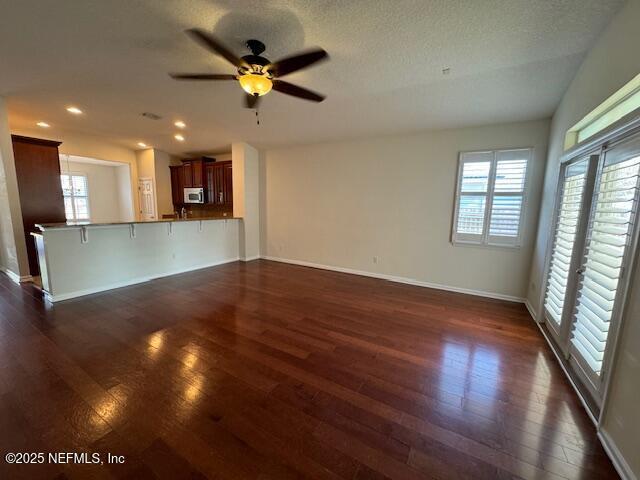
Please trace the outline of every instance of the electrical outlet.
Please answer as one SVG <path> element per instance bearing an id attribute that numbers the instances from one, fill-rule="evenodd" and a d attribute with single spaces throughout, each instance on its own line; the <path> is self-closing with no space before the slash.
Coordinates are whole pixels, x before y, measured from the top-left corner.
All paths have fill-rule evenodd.
<path id="1" fill-rule="evenodd" d="M 373 256 L 373 260 L 372 258 L 374 264 L 378 264 L 378 256 Z"/>

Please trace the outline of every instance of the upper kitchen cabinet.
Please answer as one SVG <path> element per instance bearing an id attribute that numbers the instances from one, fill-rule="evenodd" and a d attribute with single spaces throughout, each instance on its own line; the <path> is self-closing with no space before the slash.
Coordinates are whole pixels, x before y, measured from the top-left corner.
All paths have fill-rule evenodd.
<path id="1" fill-rule="evenodd" d="M 205 164 L 205 173 L 207 189 L 207 203 L 215 205 L 222 205 L 231 206 L 233 203 L 232 178 L 232 168 L 231 161 L 209 163 Z"/>
<path id="2" fill-rule="evenodd" d="M 191 161 L 183 160 L 182 170 L 183 174 L 183 187 L 188 188 L 193 187 L 193 164 Z"/>
<path id="3" fill-rule="evenodd" d="M 204 174 L 203 167 L 206 157 L 201 158 L 182 160 L 183 164 L 182 166 L 183 170 L 183 188 L 204 188 Z"/>
<path id="4" fill-rule="evenodd" d="M 205 186 L 204 184 L 203 159 L 195 159 L 191 161 L 192 169 L 192 187 L 200 188 Z"/>
<path id="5" fill-rule="evenodd" d="M 171 181 L 172 201 L 174 205 L 179 205 L 183 203 L 184 199 L 183 193 L 184 185 L 184 165 L 178 166 L 170 166 L 171 177 Z"/>
<path id="6" fill-rule="evenodd" d="M 31 232 L 36 232 L 35 223 L 60 223 L 66 221 L 65 209 L 60 174 L 60 164 L 58 148 L 61 142 L 11 135 L 15 160 L 16 173 L 20 199 L 29 265 L 31 275 L 39 275 L 39 270 L 37 253 Z"/>
<path id="7" fill-rule="evenodd" d="M 214 158 L 206 157 L 182 160 L 182 165 L 170 167 L 171 173 L 171 179 L 172 197 L 174 205 L 181 206 L 184 202 L 184 188 L 204 188 L 205 205 L 225 206 L 229 207 L 233 205 L 232 179 L 232 161 L 226 161 L 216 162 Z"/>

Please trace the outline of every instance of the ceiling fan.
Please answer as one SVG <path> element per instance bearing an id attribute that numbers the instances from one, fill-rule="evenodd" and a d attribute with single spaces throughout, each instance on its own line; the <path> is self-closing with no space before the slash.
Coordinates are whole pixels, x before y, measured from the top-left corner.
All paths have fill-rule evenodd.
<path id="1" fill-rule="evenodd" d="M 205 48 L 213 53 L 221 56 L 234 65 L 237 69 L 237 74 L 207 74 L 170 73 L 171 77 L 177 80 L 238 80 L 241 86 L 246 91 L 245 104 L 246 108 L 256 108 L 261 97 L 273 89 L 282 93 L 307 100 L 318 102 L 322 102 L 326 96 L 281 80 L 279 78 L 307 67 L 317 62 L 329 58 L 327 52 L 322 49 L 316 49 L 281 59 L 275 63 L 260 55 L 265 51 L 265 45 L 257 40 L 249 40 L 245 43 L 252 53 L 241 57 L 235 55 L 212 35 L 200 28 L 186 29 L 186 33 Z"/>

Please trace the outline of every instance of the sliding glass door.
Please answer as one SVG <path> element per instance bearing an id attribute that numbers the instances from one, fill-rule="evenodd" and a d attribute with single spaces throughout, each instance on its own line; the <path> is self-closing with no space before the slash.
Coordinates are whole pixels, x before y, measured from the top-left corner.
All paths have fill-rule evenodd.
<path id="1" fill-rule="evenodd" d="M 574 373 L 578 376 L 597 404 L 602 400 L 603 384 L 609 363 L 627 289 L 628 270 L 632 264 L 638 237 L 637 214 L 640 191 L 640 134 L 636 134 L 613 145 L 602 147 L 600 153 L 572 160 L 563 165 L 544 304 L 545 320 L 549 330 L 564 353 Z"/>

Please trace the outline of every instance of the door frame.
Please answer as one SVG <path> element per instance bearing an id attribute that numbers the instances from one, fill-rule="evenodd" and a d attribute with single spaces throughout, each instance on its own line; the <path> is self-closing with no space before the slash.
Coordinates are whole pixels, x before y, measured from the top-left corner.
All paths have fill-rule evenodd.
<path id="1" fill-rule="evenodd" d="M 589 396 L 596 404 L 600 411 L 591 412 L 597 420 L 596 425 L 600 424 L 606 407 L 612 373 L 612 366 L 616 365 L 618 354 L 619 334 L 623 327 L 623 320 L 625 319 L 630 282 L 639 265 L 637 250 L 640 245 L 640 212 L 636 213 L 635 223 L 628 252 L 629 257 L 624 259 L 624 280 L 616 295 L 617 304 L 612 315 L 608 341 L 609 346 L 603 361 L 603 369 L 599 387 L 594 395 L 593 385 L 589 385 L 588 376 L 582 372 L 577 372 L 583 368 L 574 360 L 567 360 L 570 348 L 564 348 L 555 335 L 552 328 L 546 320 L 544 310 L 544 303 L 553 246 L 553 239 L 560 196 L 559 188 L 565 165 L 578 157 L 592 155 L 604 156 L 605 151 L 635 135 L 640 135 L 640 108 L 638 108 L 591 138 L 569 149 L 562 155 L 555 173 L 557 182 L 551 222 L 547 236 L 547 242 L 537 312 L 537 323 L 546 325 L 543 330 L 550 333 L 555 342 L 549 342 L 551 348 L 560 350 L 568 364 L 573 367 L 577 364 L 578 368 L 573 372 L 584 386 L 583 390 L 574 383 L 579 395 L 585 395 L 584 388 L 589 394 Z M 601 159 L 596 163 L 599 168 Z M 577 284 L 574 289 L 577 296 Z M 566 371 L 567 374 L 571 380 L 571 375 Z M 588 404 L 583 401 L 586 409 Z M 620 303 L 617 298 L 623 298 Z"/>

